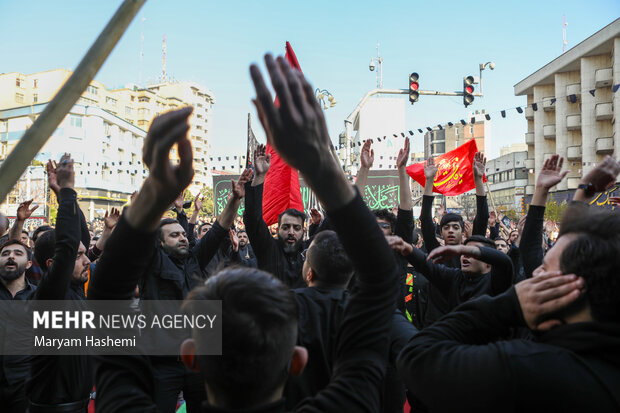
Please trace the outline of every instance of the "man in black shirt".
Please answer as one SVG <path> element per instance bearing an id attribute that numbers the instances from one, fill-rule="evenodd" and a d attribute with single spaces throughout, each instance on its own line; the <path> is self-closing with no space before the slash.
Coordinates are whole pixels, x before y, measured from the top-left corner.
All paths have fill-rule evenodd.
<path id="1" fill-rule="evenodd" d="M 250 69 L 259 96 L 256 103 L 270 142 L 286 162 L 300 171 L 324 206 L 358 272 L 359 287 L 348 303 L 337 338 L 333 375 L 328 386 L 313 398 L 308 398 L 296 410 L 307 412 L 376 412 L 379 407 L 379 384 L 384 373 L 388 348 L 388 324 L 395 307 L 393 303 L 397 277 L 395 261 L 375 219 L 349 184 L 332 155 L 323 113 L 313 94 L 311 86 L 280 57 L 277 62 L 269 54 L 265 58 L 281 105 L 277 109 L 258 69 L 254 64 Z M 185 364 L 201 372 L 208 390 L 209 403 L 203 407 L 204 411 L 253 411 L 270 412 L 283 411 L 282 390 L 288 373 L 301 373 L 307 352 L 295 346 L 297 327 L 294 297 L 283 284 L 262 271 L 244 268 L 227 270 L 209 279 L 206 286 L 195 289 L 191 298 L 223 300 L 223 356 L 194 356 L 192 348 L 202 353 L 202 332 L 195 332 L 195 341 L 186 343 L 182 351 Z M 104 252 L 90 285 L 89 298 L 106 299 L 130 296 L 138 273 L 144 270 L 145 264 L 141 251 L 140 237 L 153 238 L 158 216 L 163 208 L 191 181 L 193 175 L 191 145 L 186 135 L 188 128 L 185 120 L 191 111 L 182 110 L 167 114 L 154 121 L 145 144 L 145 160 L 154 156 L 162 161 L 152 165 L 151 173 L 135 201 L 122 217 L 110 248 Z M 96 380 L 98 407 L 106 411 L 153 411 L 152 388 L 147 357 L 99 357 Z M 167 153 L 174 142 L 178 144 L 181 162 L 176 168 L 169 164 Z"/>
<path id="2" fill-rule="evenodd" d="M 569 207 L 562 219 L 562 226 L 558 241 L 545 256 L 533 277 L 519 283 L 506 292 L 494 298 L 484 297 L 467 302 L 413 338 L 398 358 L 399 369 L 409 388 L 431 411 L 467 411 L 582 412 L 586 411 L 609 412 L 620 410 L 620 319 L 618 270 L 620 263 L 620 215 L 610 211 L 591 209 L 578 205 Z M 533 339 L 506 340 L 510 328 L 527 327 L 533 331 Z"/>
<path id="3" fill-rule="evenodd" d="M 301 254 L 308 244 L 302 240 L 305 232 L 304 225 L 306 215 L 301 211 L 294 209 L 288 209 L 281 213 L 278 219 L 277 239 L 273 238 L 262 216 L 263 186 L 264 180 L 270 166 L 270 156 L 265 154 L 266 150 L 265 145 L 257 145 L 254 156 L 254 165 L 256 173 L 251 184 L 246 184 L 246 195 L 243 219 L 246 230 L 257 259 L 258 268 L 271 273 L 277 278 L 291 288 L 299 288 L 304 286 L 302 275 L 303 260 Z"/>
<path id="4" fill-rule="evenodd" d="M 9 240 L 0 247 L 0 300 L 27 300 L 36 289 L 25 276 L 26 270 L 31 266 L 31 250 L 18 240 Z M 0 405 L 3 411 L 11 413 L 23 413 L 27 407 L 27 400 L 25 390 L 25 384 L 29 371 L 29 356 L 6 356 L 0 355 Z M 10 339 L 12 333 L 2 320 L 0 324 L 0 343 L 4 346 L 4 340 Z"/>

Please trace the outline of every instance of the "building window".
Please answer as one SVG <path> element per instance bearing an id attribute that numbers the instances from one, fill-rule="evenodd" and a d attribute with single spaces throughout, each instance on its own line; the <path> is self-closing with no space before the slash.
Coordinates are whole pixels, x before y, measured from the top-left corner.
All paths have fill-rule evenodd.
<path id="1" fill-rule="evenodd" d="M 131 102 L 134 102 L 135 100 L 135 96 L 131 96 L 130 98 Z"/>
<path id="2" fill-rule="evenodd" d="M 37 103 L 38 101 L 38 94 L 33 94 L 33 103 Z"/>
<path id="3" fill-rule="evenodd" d="M 474 129 L 473 125 L 470 125 L 470 134 L 472 138 L 474 135 Z"/>
<path id="4" fill-rule="evenodd" d="M 111 105 L 116 106 L 117 102 L 116 100 L 110 97 L 106 97 L 106 103 Z"/>
<path id="5" fill-rule="evenodd" d="M 22 81 L 18 76 L 16 79 L 16 87 L 20 87 L 20 88 L 22 87 L 21 83 Z"/>
<path id="6" fill-rule="evenodd" d="M 33 88 L 36 88 L 34 89 L 38 88 L 38 79 L 34 79 L 33 82 Z"/>
<path id="7" fill-rule="evenodd" d="M 87 92 L 93 95 L 97 95 L 98 93 L 98 88 L 91 85 L 90 84 L 87 88 Z"/>
<path id="8" fill-rule="evenodd" d="M 149 102 L 150 100 L 149 98 L 145 96 L 142 96 L 138 98 L 138 102 Z"/>
<path id="9" fill-rule="evenodd" d="M 70 125 L 73 127 L 78 128 L 82 128 L 82 118 L 77 116 L 71 116 L 70 119 Z"/>
<path id="10" fill-rule="evenodd" d="M 132 108 L 128 106 L 126 106 L 125 109 L 125 115 L 131 115 L 132 113 Z"/>
<path id="11" fill-rule="evenodd" d="M 16 93 L 15 96 L 15 101 L 18 103 L 24 103 L 24 95 L 21 93 Z"/>

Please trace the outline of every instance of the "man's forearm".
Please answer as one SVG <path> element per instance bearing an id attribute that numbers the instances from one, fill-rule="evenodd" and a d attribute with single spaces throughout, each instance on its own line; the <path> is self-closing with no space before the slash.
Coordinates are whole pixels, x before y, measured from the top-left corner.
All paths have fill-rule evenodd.
<path id="1" fill-rule="evenodd" d="M 485 196 L 486 194 L 484 183 L 482 177 L 474 177 L 474 181 L 475 185 L 476 193 L 477 196 Z"/>
<path id="2" fill-rule="evenodd" d="M 24 221 L 18 221 L 17 218 L 10 230 L 8 236 L 8 240 L 20 240 L 22 231 L 23 231 Z"/>
<path id="3" fill-rule="evenodd" d="M 198 216 L 198 211 L 196 210 L 194 210 L 188 222 L 190 223 L 188 224 L 196 224 Z"/>
<path id="4" fill-rule="evenodd" d="M 163 201 L 159 195 L 157 190 L 149 181 L 148 177 L 141 189 L 136 196 L 133 203 L 126 209 L 126 221 L 132 228 L 147 232 L 153 232 L 157 229 L 163 214 L 169 205 L 168 201 Z"/>
<path id="5" fill-rule="evenodd" d="M 225 207 L 218 217 L 217 222 L 224 228 L 229 229 L 233 225 L 235 217 L 241 201 L 241 199 L 234 196 L 232 196 L 228 201 Z"/>
<path id="6" fill-rule="evenodd" d="M 535 186 L 535 191 L 533 195 L 532 200 L 530 205 L 543 206 L 545 206 L 547 201 L 549 190 L 545 188 L 539 186 Z"/>
<path id="7" fill-rule="evenodd" d="M 112 229 L 105 228 L 102 234 L 98 240 L 97 241 L 95 245 L 99 251 L 103 251 L 108 240 L 112 232 Z"/>
<path id="8" fill-rule="evenodd" d="M 365 167 L 361 167 L 358 172 L 356 179 L 355 185 L 358 189 L 363 198 L 364 194 L 369 172 L 369 168 Z"/>
<path id="9" fill-rule="evenodd" d="M 401 167 L 398 169 L 399 175 L 399 208 L 403 210 L 411 210 L 412 208 L 411 192 L 410 183 L 410 179 L 406 171 L 406 167 Z"/>
<path id="10" fill-rule="evenodd" d="M 424 190 L 423 195 L 429 196 L 433 196 L 434 178 L 433 179 L 429 179 L 427 178 L 425 182 Z"/>
<path id="11" fill-rule="evenodd" d="M 263 184 L 265 180 L 266 174 L 255 174 L 255 175 L 251 184 L 251 186 L 257 186 Z"/>

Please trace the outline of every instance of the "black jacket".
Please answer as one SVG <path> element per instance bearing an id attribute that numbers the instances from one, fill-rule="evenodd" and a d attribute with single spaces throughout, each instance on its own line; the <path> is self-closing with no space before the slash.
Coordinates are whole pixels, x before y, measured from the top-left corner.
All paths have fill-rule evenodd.
<path id="1" fill-rule="evenodd" d="M 284 253 L 282 241 L 273 238 L 263 218 L 262 208 L 263 190 L 263 185 L 252 186 L 249 181 L 245 186 L 245 207 L 243 217 L 245 228 L 256 257 L 259 268 L 272 274 L 290 288 L 302 288 L 306 286 L 302 276 L 303 260 L 300 253 L 308 246 L 309 242 L 303 242 L 298 251 L 293 254 Z"/>
<path id="2" fill-rule="evenodd" d="M 533 271 L 542 264 L 544 253 L 542 246 L 544 218 L 545 206 L 530 205 L 524 225 L 519 247 L 520 249 L 524 273 L 524 278 L 528 278 L 532 277 Z"/>
<path id="3" fill-rule="evenodd" d="M 358 292 L 351 296 L 342 320 L 335 344 L 334 373 L 328 386 L 312 398 L 307 398 L 295 409 L 299 412 L 377 412 L 380 404 L 379 388 L 387 363 L 389 322 L 395 309 L 393 298 L 396 289 L 397 269 L 390 249 L 374 218 L 359 195 L 349 204 L 329 214 L 347 253 L 358 269 Z M 129 299 L 140 274 L 145 271 L 148 261 L 144 257 L 148 251 L 148 245 L 155 242 L 155 233 L 142 233 L 130 227 L 122 215 L 97 266 L 89 287 L 89 299 Z M 156 408 L 152 400 L 154 390 L 150 364 L 147 357 L 133 356 L 96 356 L 97 408 L 102 411 L 153 412 Z M 283 400 L 251 411 L 258 412 L 282 411 L 284 406 Z M 204 411 L 218 411 L 207 406 Z"/>
<path id="4" fill-rule="evenodd" d="M 526 327 L 515 290 L 511 289 L 495 298 L 486 296 L 467 302 L 413 338 L 399 356 L 398 367 L 410 391 L 432 411 L 523 412 L 608 412 L 620 410 L 620 325 L 612 323 L 578 323 L 559 326 L 530 340 L 516 340 L 502 341 L 509 333 L 510 327 Z"/>
<path id="5" fill-rule="evenodd" d="M 83 216 L 77 203 L 77 194 L 73 189 L 60 189 L 59 204 L 55 233 L 56 238 L 53 262 L 46 274 L 41 280 L 36 291 L 31 298 L 35 300 L 71 300 L 80 301 L 85 299 L 84 286 L 73 282 L 71 278 L 74 269 L 78 247 L 83 234 L 82 227 Z M 26 385 L 26 390 L 30 401 L 40 404 L 60 404 L 81 401 L 89 398 L 93 385 L 92 358 L 84 353 L 74 355 L 54 356 L 46 355 L 34 356 L 31 362 L 31 376 Z"/>

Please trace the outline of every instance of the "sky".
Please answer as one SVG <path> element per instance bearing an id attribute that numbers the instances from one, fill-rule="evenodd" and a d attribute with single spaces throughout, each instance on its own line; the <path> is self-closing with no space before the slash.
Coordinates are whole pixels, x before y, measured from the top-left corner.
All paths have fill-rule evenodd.
<path id="1" fill-rule="evenodd" d="M 406 129 L 416 129 L 465 118 L 473 110 L 485 110 L 491 114 L 526 104 L 526 97 L 514 97 L 514 85 L 562 54 L 562 17 L 566 15 L 568 48 L 573 47 L 620 16 L 620 2 L 616 0 L 589 0 L 586 8 L 583 1 L 523 0 L 518 2 L 445 0 L 428 2 L 397 0 L 386 2 L 360 0 L 250 1 L 148 0 L 95 78 L 111 89 L 139 81 L 141 29 L 144 33 L 142 83 L 158 80 L 162 70 L 162 38 L 167 37 L 167 73 L 177 79 L 197 82 L 212 90 L 216 98 L 212 120 L 211 145 L 213 153 L 245 153 L 247 113 L 253 113 L 257 138 L 265 140 L 251 101 L 255 94 L 247 69 L 253 61 L 264 67 L 262 56 L 267 52 L 283 54 L 286 41 L 290 41 L 305 75 L 315 87 L 328 90 L 337 100 L 337 105 L 325 112 L 332 141 L 337 144 L 338 134 L 344 130 L 344 121 L 365 94 L 376 87 L 376 72 L 369 72 L 369 60 L 375 56 L 377 42 L 383 61 L 383 88 L 406 89 L 410 72 L 419 72 L 420 90 L 461 91 L 463 76 L 478 75 L 478 63 L 495 62 L 496 69 L 483 71 L 484 97 L 478 97 L 468 109 L 464 108 L 461 97 L 420 96 L 419 102 L 406 108 Z M 3 41 L 0 73 L 19 72 L 27 74 L 57 68 L 74 69 L 104 26 L 122 2 L 118 0 L 24 0 L 0 0 L 0 37 Z M 492 115 L 491 140 L 487 144 L 487 157 L 497 157 L 501 146 L 524 142 L 527 124 L 523 116 L 512 109 L 505 120 Z M 416 132 L 412 141 L 412 151 L 423 151 L 423 136 Z"/>

